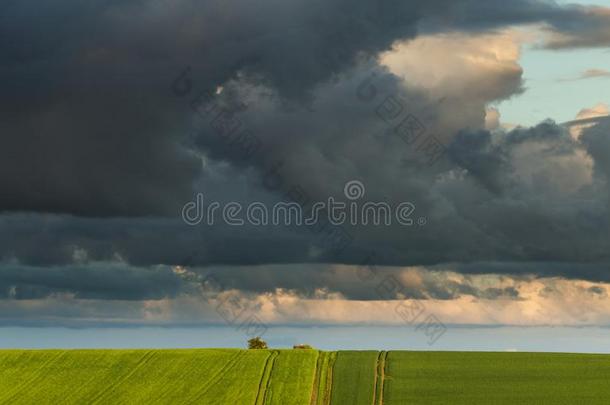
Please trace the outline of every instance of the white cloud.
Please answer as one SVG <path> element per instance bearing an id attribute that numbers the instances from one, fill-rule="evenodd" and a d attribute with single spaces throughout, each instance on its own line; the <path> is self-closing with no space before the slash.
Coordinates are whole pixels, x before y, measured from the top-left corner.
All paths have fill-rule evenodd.
<path id="1" fill-rule="evenodd" d="M 584 108 L 576 115 L 575 120 L 583 120 L 591 118 L 602 117 L 610 115 L 610 110 L 607 104 L 601 102 L 593 107 L 589 108 Z M 575 139 L 579 139 L 581 136 L 584 129 L 589 128 L 595 125 L 595 123 L 583 123 L 570 126 L 569 130 L 571 135 Z"/>
<path id="2" fill-rule="evenodd" d="M 392 72 L 403 79 L 406 87 L 429 94 L 431 99 L 443 100 L 438 106 L 440 119 L 446 121 L 441 127 L 460 128 L 472 127 L 475 122 L 480 129 L 489 123 L 485 114 L 485 107 L 491 102 L 508 98 L 522 91 L 521 82 L 523 70 L 519 64 L 520 46 L 524 39 L 521 33 L 515 30 L 506 30 L 501 32 L 488 34 L 476 34 L 458 33 L 421 36 L 395 45 L 393 50 L 383 53 L 380 57 L 380 62 Z"/>
<path id="3" fill-rule="evenodd" d="M 560 82 L 565 82 L 582 80 L 598 78 L 606 78 L 610 77 L 610 71 L 603 69 L 587 69 L 579 74 L 578 76 L 574 77 L 563 78 L 558 80 Z"/>

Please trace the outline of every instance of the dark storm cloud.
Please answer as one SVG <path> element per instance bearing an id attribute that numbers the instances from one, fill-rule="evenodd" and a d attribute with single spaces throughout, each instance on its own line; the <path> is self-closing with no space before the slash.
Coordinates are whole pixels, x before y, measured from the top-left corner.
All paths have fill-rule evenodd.
<path id="1" fill-rule="evenodd" d="M 302 264 L 247 266 L 211 266 L 204 268 L 178 268 L 167 266 L 140 267 L 110 261 L 74 263 L 62 266 L 31 266 L 14 263 L 0 263 L 0 299 L 29 300 L 63 296 L 78 299 L 135 301 L 169 299 L 180 297 L 199 297 L 231 290 L 236 290 L 244 294 L 257 294 L 274 293 L 279 290 L 290 291 L 303 298 L 315 298 L 322 291 L 340 294 L 348 300 L 421 299 L 432 299 L 449 300 L 465 295 L 486 299 L 519 298 L 518 291 L 511 287 L 493 288 L 478 286 L 467 279 L 455 281 L 438 272 L 417 271 L 421 281 L 415 282 L 403 279 L 404 269 L 380 266 L 375 269 L 376 277 L 372 279 L 365 279 L 366 270 L 358 266 L 337 266 L 318 264 Z M 398 280 L 400 286 L 391 297 L 383 289 L 383 281 Z M 532 270 L 528 265 L 523 268 Z"/>
<path id="2" fill-rule="evenodd" d="M 297 155 L 290 161 L 302 166 L 307 176 L 300 176 L 298 171 L 288 178 L 296 184 L 317 185 L 311 197 L 342 196 L 342 179 L 360 178 L 367 187 L 367 200 L 416 201 L 418 213 L 427 217 L 426 226 L 403 227 L 398 225 L 387 227 L 354 226 L 345 228 L 354 239 L 339 253 L 327 250 L 330 241 L 308 227 L 262 226 L 229 227 L 223 224 L 187 226 L 178 219 L 93 219 L 46 215 L 5 215 L 0 222 L 0 256 L 6 260 L 15 260 L 32 265 L 71 264 L 76 249 L 83 249 L 92 261 L 112 260 L 115 256 L 138 266 L 181 264 L 194 267 L 221 264 L 244 265 L 274 263 L 332 263 L 363 264 L 372 250 L 376 252 L 374 263 L 382 265 L 437 265 L 454 262 L 493 264 L 478 267 L 484 273 L 527 273 L 603 280 L 607 278 L 609 224 L 607 183 L 603 166 L 594 166 L 598 173 L 589 178 L 590 165 L 587 152 L 594 156 L 604 151 L 591 141 L 605 137 L 603 128 L 585 129 L 582 143 L 572 139 L 565 129 L 548 122 L 530 129 L 517 129 L 505 134 L 491 134 L 484 131 L 461 132 L 450 145 L 446 167 L 411 166 L 415 160 L 402 161 L 403 155 L 411 151 L 391 145 L 384 147 L 370 135 L 362 135 L 361 142 L 371 142 L 363 149 L 372 154 L 355 161 L 367 163 L 377 152 L 384 156 L 385 165 L 376 165 L 375 170 L 359 171 L 358 167 L 345 168 L 332 166 L 326 158 L 309 160 Z M 207 169 L 215 174 L 199 185 L 205 192 L 206 201 L 263 201 L 268 207 L 278 200 L 278 192 L 261 190 L 259 174 L 237 174 L 211 165 Z M 324 173 L 340 169 L 346 172 L 323 182 Z M 520 262 L 549 262 L 549 266 L 520 266 Z M 340 153 L 341 145 L 334 150 L 328 144 L 326 154 Z M 459 272 L 472 272 L 466 265 Z M 584 265 L 558 264 L 562 261 Z M 354 145 L 357 132 L 351 132 Z M 517 264 L 503 266 L 503 261 Z M 404 176 L 410 171 L 419 175 Z"/>
<path id="3" fill-rule="evenodd" d="M 200 89 L 210 89 L 242 74 L 277 91 L 280 96 L 294 100 L 314 100 L 315 86 L 351 68 L 357 61 L 389 48 L 395 41 L 415 36 L 419 27 L 428 31 L 492 29 L 511 24 L 545 21 L 558 30 L 594 35 L 605 16 L 579 8 L 561 8 L 552 3 L 522 0 L 517 2 L 481 1 L 306 1 L 191 1 L 163 2 L 137 1 L 87 2 L 64 0 L 48 4 L 28 0 L 3 2 L 0 16 L 0 39 L 3 91 L 0 97 L 2 143 L 0 149 L 0 209 L 7 211 L 39 211 L 98 216 L 167 214 L 173 212 L 188 194 L 201 170 L 198 159 L 179 143 L 188 119 L 167 90 L 172 79 L 186 64 L 193 68 L 193 84 Z"/>
<path id="4" fill-rule="evenodd" d="M 376 299 L 375 290 L 351 273 L 330 272 L 326 266 L 267 270 L 252 264 L 336 263 L 360 265 L 373 250 L 379 265 L 437 265 L 455 261 L 459 272 L 534 274 L 607 280 L 608 245 L 608 132 L 601 127 L 585 131 L 582 144 L 570 139 L 566 131 L 552 123 L 499 135 L 482 130 L 486 104 L 521 92 L 521 69 L 510 70 L 498 80 L 482 81 L 458 97 L 444 97 L 407 86 L 373 58 L 399 40 L 426 33 L 494 30 L 512 24 L 546 22 L 555 32 L 586 36 L 583 46 L 603 39 L 603 18 L 576 8 L 564 8 L 548 2 L 522 1 L 236 1 L 58 1 L 50 5 L 28 0 L 4 2 L 0 9 L 0 38 L 2 90 L 0 97 L 0 210 L 8 212 L 0 217 L 0 295 L 13 298 L 34 298 L 66 293 L 81 298 L 135 300 L 174 297 L 193 288 L 167 266 L 181 264 L 193 268 L 225 265 L 219 272 L 228 286 L 259 293 L 285 287 L 312 296 L 318 287 L 340 292 L 350 299 Z M 367 186 L 366 201 L 415 202 L 418 216 L 427 218 L 426 227 L 346 227 L 353 240 L 340 252 L 327 251 L 329 239 L 308 229 L 285 227 L 186 226 L 179 218 L 180 208 L 200 190 L 208 200 L 275 203 L 294 187 L 302 188 L 313 201 L 342 196 L 344 183 L 357 178 Z M 188 104 L 202 91 L 213 91 L 222 84 L 224 91 L 213 100 L 241 108 L 238 117 L 262 144 L 261 154 L 248 161 L 220 141 L 208 121 L 186 140 L 195 116 Z M 448 145 L 447 157 L 437 166 L 426 165 L 420 153 L 393 134 L 397 124 L 379 114 L 381 103 L 391 97 L 402 99 L 406 109 Z M 450 299 L 464 293 L 483 298 L 518 298 L 515 291 L 428 280 L 422 285 L 407 285 L 406 297 Z M 577 175 L 584 164 L 577 158 L 582 150 L 594 157 L 594 183 L 585 185 Z M 263 187 L 275 163 L 280 163 L 281 187 Z M 73 263 L 82 250 L 93 264 Z M 189 65 L 189 76 L 176 83 L 173 79 Z M 539 153 L 527 154 L 522 146 L 538 147 Z M 372 72 L 376 75 L 372 87 L 364 85 Z M 546 260 L 549 265 L 520 264 Z M 362 91 L 375 92 L 371 102 Z M 98 262 L 125 261 L 121 265 Z"/>
<path id="5" fill-rule="evenodd" d="M 609 27 L 610 15 L 607 8 L 601 7 L 577 5 L 559 5 L 553 0 L 518 0 L 509 2 L 498 1 L 434 2 L 428 2 L 429 12 L 425 16 L 421 25 L 423 30 L 434 32 L 446 30 L 452 28 L 459 30 L 487 30 L 507 25 L 544 24 L 547 30 L 552 36 L 540 45 L 552 49 L 587 47 L 606 46 L 610 45 L 610 31 Z"/>
<path id="6" fill-rule="evenodd" d="M 357 90 L 369 72 L 369 68 L 351 70 L 343 81 L 318 88 L 319 98 L 309 111 L 277 110 L 275 99 L 258 95 L 256 89 L 245 92 L 241 99 L 250 106 L 239 115 L 244 125 L 259 134 L 263 143 L 270 146 L 265 152 L 269 162 L 282 161 L 281 182 L 286 186 L 296 184 L 304 188 L 313 199 L 324 200 L 329 196 L 341 197 L 342 185 L 354 178 L 366 184 L 366 196 L 362 201 L 415 202 L 418 214 L 429 218 L 425 227 L 399 228 L 347 227 L 356 240 L 352 245 L 363 259 L 369 249 L 387 253 L 382 261 L 386 264 L 435 264 L 444 262 L 480 260 L 561 260 L 574 261 L 607 260 L 608 221 L 607 184 L 601 177 L 606 150 L 602 145 L 609 132 L 602 126 L 585 130 L 584 142 L 574 140 L 566 129 L 550 121 L 531 128 L 519 128 L 507 133 L 481 130 L 462 130 L 459 125 L 465 124 L 473 128 L 482 127 L 482 118 L 474 116 L 465 121 L 437 124 L 447 113 L 439 114 L 438 109 L 445 108 L 456 116 L 464 117 L 476 104 L 465 104 L 463 99 L 445 100 L 440 107 L 426 94 L 401 88 L 393 75 L 377 68 L 374 88 L 378 95 L 376 101 L 368 103 L 358 99 Z M 394 132 L 396 123 L 388 123 L 377 113 L 388 95 L 404 101 L 406 113 L 413 112 L 434 132 L 449 141 L 446 159 L 436 167 L 423 164 L 421 152 L 403 142 Z M 212 128 L 204 128 L 199 134 L 210 151 L 219 140 Z M 350 253 L 331 260 L 346 263 L 358 263 L 358 258 Z M 232 92 L 240 83 L 229 83 L 227 91 Z M 254 162 L 265 171 L 267 162 Z M 479 101 L 478 107 L 482 112 L 485 103 Z M 589 178 L 592 170 L 601 175 Z M 592 148 L 594 139 L 599 145 Z"/>
<path id="7" fill-rule="evenodd" d="M 578 262 L 555 262 L 551 261 L 529 262 L 477 262 L 456 264 L 442 267 L 451 269 L 454 271 L 465 274 L 500 274 L 523 275 L 533 275 L 541 277 L 547 277 L 560 276 L 572 279 L 581 279 L 608 282 L 610 281 L 610 261 L 594 263 Z"/>
<path id="8" fill-rule="evenodd" d="M 472 178 L 477 180 L 485 189 L 495 193 L 500 192 L 504 187 L 502 173 L 511 169 L 508 162 L 509 158 L 499 151 L 493 150 L 498 147 L 492 143 L 490 131 L 482 131 L 473 133 L 461 132 L 457 134 L 449 149 L 449 154 L 454 162 L 467 171 Z"/>
<path id="9" fill-rule="evenodd" d="M 416 16 L 404 2 L 385 8 L 376 3 L 318 2 L 218 2 L 214 1 L 144 2 L 122 1 L 85 3 L 66 0 L 43 6 L 33 1 L 7 2 L 2 5 L 1 41 L 3 94 L 0 98 L 2 144 L 0 150 L 0 184 L 3 188 L 0 209 L 7 211 L 42 211 L 94 216 L 167 214 L 172 212 L 187 198 L 192 182 L 200 172 L 199 159 L 181 146 L 180 137 L 185 133 L 186 111 L 179 111 L 169 88 L 173 76 L 187 64 L 192 65 L 200 89 L 212 89 L 240 71 L 259 77 L 262 82 L 280 90 L 283 95 L 301 98 L 311 91 L 314 85 L 349 66 L 360 51 L 371 54 L 388 47 L 396 39 L 413 35 Z"/>
<path id="10" fill-rule="evenodd" d="M 263 228 L 233 228 L 221 225 L 215 226 L 188 227 L 180 220 L 152 219 L 99 219 L 44 215 L 4 215 L 0 221 L 0 258 L 7 260 L 18 260 L 22 263 L 35 266 L 72 264 L 76 252 L 83 250 L 89 259 L 95 261 L 110 261 L 118 258 L 139 266 L 148 266 L 159 264 L 207 265 L 217 263 L 232 263 L 239 264 L 250 263 L 308 261 L 308 237 L 288 228 L 275 227 L 273 231 Z"/>
<path id="11" fill-rule="evenodd" d="M 170 298 L 175 297 L 180 291 L 188 291 L 187 284 L 180 276 L 172 272 L 171 268 L 164 266 L 160 266 L 149 268 L 140 268 L 122 264 L 108 262 L 89 264 L 75 264 L 57 267 L 52 266 L 40 267 L 6 263 L 0 264 L 0 298 L 23 299 L 31 299 L 44 298 L 55 294 L 69 294 L 75 298 L 88 299 L 140 300 Z"/>
<path id="12" fill-rule="evenodd" d="M 607 8 L 599 7 L 590 7 L 571 5 L 565 11 L 571 14 L 552 21 L 553 33 L 545 45 L 549 49 L 577 48 L 584 47 L 608 47 L 610 44 L 610 13 Z"/>
<path id="13" fill-rule="evenodd" d="M 595 160 L 595 173 L 596 177 L 607 183 L 610 182 L 610 117 L 597 118 L 597 125 L 587 129 L 583 133 L 582 141 L 587 147 L 588 151 Z"/>

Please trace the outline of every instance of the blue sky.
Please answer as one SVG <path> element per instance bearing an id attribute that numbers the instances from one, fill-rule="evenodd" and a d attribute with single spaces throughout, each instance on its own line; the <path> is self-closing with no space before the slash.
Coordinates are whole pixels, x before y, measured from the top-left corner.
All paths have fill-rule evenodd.
<path id="1" fill-rule="evenodd" d="M 610 69 L 610 49 L 568 50 L 556 51 L 528 48 L 523 53 L 520 63 L 524 70 L 524 77 L 526 89 L 524 93 L 497 104 L 502 116 L 502 122 L 531 126 L 549 118 L 561 122 L 572 120 L 581 109 L 592 107 L 599 103 L 610 104 L 610 78 L 606 77 L 575 80 L 565 80 L 576 78 L 585 71 L 589 69 Z"/>
<path id="2" fill-rule="evenodd" d="M 561 122 L 572 120 L 581 109 L 592 107 L 599 103 L 610 104 L 610 77 L 596 78 L 581 80 L 570 80 L 578 77 L 585 71 L 591 69 L 601 69 L 610 70 L 610 48 L 563 50 L 544 50 L 528 44 L 522 51 L 520 63 L 524 70 L 525 92 L 510 99 L 499 103 L 498 107 L 502 116 L 502 122 L 527 126 L 534 125 L 548 118 Z M 610 6 L 610 1 L 578 1 L 560 2 L 565 4 L 574 3 L 588 5 Z"/>
<path id="3" fill-rule="evenodd" d="M 423 331 L 413 327 L 356 326 L 316 326 L 300 327 L 279 325 L 270 327 L 263 337 L 273 348 L 289 348 L 296 344 L 306 343 L 323 350 L 421 350 L 494 351 L 610 353 L 610 327 L 521 327 L 507 326 L 477 327 L 449 325 L 446 333 L 430 346 Z M 0 328 L 0 348 L 175 348 L 222 347 L 243 348 L 248 337 L 242 332 L 229 326 L 210 326 L 206 327 L 136 327 L 108 328 L 10 327 Z"/>

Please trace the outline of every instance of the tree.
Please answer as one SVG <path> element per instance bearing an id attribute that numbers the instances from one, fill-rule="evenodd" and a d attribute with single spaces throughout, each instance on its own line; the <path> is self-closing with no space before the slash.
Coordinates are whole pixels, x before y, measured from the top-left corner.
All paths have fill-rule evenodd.
<path id="1" fill-rule="evenodd" d="M 267 349 L 268 347 L 267 343 L 259 337 L 258 336 L 248 340 L 248 349 Z"/>

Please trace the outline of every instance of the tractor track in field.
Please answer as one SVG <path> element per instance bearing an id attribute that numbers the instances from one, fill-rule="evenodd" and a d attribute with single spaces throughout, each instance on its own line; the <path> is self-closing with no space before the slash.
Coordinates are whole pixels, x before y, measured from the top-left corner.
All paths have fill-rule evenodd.
<path id="1" fill-rule="evenodd" d="M 374 384 L 373 401 L 373 405 L 383 405 L 383 399 L 385 379 L 386 363 L 388 352 L 386 351 L 380 351 L 377 358 L 376 367 L 376 371 Z"/>
<path id="2" fill-rule="evenodd" d="M 333 352 L 319 352 L 316 367 L 316 372 L 311 396 L 310 405 L 330 405 L 330 400 L 332 380 L 332 371 L 334 358 L 335 356 Z M 320 391 L 322 386 L 323 391 Z"/>
<path id="3" fill-rule="evenodd" d="M 271 381 L 271 375 L 273 367 L 276 359 L 279 355 L 279 351 L 275 350 L 267 357 L 263 371 L 262 377 L 259 383 L 257 394 L 255 401 L 255 405 L 263 405 L 265 404 L 267 392 Z"/>
<path id="4" fill-rule="evenodd" d="M 318 355 L 316 363 L 315 376 L 311 394 L 310 405 L 317 405 L 318 401 L 318 395 L 319 387 L 321 379 L 321 374 L 324 372 L 323 367 L 324 355 L 322 352 L 318 352 Z"/>
<path id="5" fill-rule="evenodd" d="M 324 395 L 323 401 L 323 405 L 330 405 L 331 401 L 331 395 L 332 393 L 333 381 L 334 365 L 336 360 L 337 354 L 336 352 L 332 352 L 330 355 L 328 368 L 327 383 L 327 389 Z"/>

